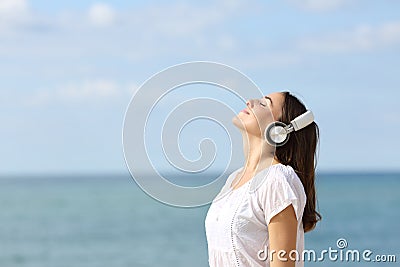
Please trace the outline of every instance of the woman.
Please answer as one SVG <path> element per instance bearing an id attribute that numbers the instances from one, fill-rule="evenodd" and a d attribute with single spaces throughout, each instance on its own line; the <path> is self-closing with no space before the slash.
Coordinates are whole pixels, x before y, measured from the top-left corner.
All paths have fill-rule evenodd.
<path id="1" fill-rule="evenodd" d="M 249 100 L 246 108 L 233 118 L 233 123 L 242 132 L 245 159 L 245 163 L 243 167 L 233 172 L 228 178 L 224 187 L 212 203 L 208 211 L 205 222 L 210 267 L 247 266 L 259 266 L 284 267 L 303 266 L 302 255 L 304 248 L 304 233 L 312 230 L 321 218 L 320 214 L 316 211 L 316 197 L 314 181 L 315 177 L 315 155 L 319 134 L 317 123 L 313 122 L 302 129 L 291 133 L 287 142 L 281 146 L 273 146 L 265 139 L 265 128 L 273 122 L 277 120 L 288 125 L 292 120 L 307 111 L 304 105 L 294 96 L 288 92 L 276 92 L 262 98 Z"/>

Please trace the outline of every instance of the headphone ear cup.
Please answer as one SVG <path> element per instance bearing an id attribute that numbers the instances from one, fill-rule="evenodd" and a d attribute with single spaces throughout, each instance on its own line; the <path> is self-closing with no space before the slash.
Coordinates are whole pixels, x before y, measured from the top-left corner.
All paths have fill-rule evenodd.
<path id="1" fill-rule="evenodd" d="M 270 145 L 275 146 L 283 146 L 288 141 L 290 133 L 287 133 L 286 129 L 285 128 L 287 125 L 281 122 L 271 122 L 266 128 L 264 134 L 264 136 L 266 140 Z"/>

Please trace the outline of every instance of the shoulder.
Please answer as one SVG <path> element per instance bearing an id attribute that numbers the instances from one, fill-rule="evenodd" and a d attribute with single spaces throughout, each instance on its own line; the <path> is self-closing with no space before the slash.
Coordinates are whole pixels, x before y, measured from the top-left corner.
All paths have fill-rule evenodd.
<path id="1" fill-rule="evenodd" d="M 269 223 L 270 219 L 289 205 L 292 204 L 296 214 L 297 219 L 301 218 L 306 200 L 306 195 L 301 180 L 291 166 L 281 164 L 277 164 L 270 167 L 263 176 L 264 176 L 258 187 L 254 190 L 254 194 L 260 207 L 265 213 L 265 220 Z"/>
<path id="2" fill-rule="evenodd" d="M 254 181 L 254 185 L 252 185 L 250 192 L 258 199 L 259 203 L 266 202 L 272 202 L 272 203 L 281 201 L 285 199 L 296 199 L 303 203 L 306 201 L 306 196 L 304 188 L 302 183 L 295 171 L 291 166 L 287 165 L 279 164 L 276 164 L 267 169 L 266 169 L 264 173 L 260 173 L 258 180 Z"/>
<path id="3" fill-rule="evenodd" d="M 278 184 L 285 184 L 297 186 L 302 186 L 300 179 L 292 167 L 288 165 L 284 165 L 279 163 L 271 166 L 265 170 L 259 173 L 254 181 L 251 187 L 251 192 L 258 193 L 262 192 Z"/>

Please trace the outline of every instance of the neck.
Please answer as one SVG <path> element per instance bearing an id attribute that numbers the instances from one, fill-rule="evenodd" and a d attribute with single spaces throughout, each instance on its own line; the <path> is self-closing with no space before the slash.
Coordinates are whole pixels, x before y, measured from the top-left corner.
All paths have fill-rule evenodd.
<path id="1" fill-rule="evenodd" d="M 254 174 L 274 164 L 280 163 L 274 158 L 274 152 L 275 148 L 267 143 L 264 139 L 257 136 L 250 135 L 246 132 L 242 132 L 243 144 L 243 149 L 245 161 L 244 170 L 245 174 L 246 173 Z"/>

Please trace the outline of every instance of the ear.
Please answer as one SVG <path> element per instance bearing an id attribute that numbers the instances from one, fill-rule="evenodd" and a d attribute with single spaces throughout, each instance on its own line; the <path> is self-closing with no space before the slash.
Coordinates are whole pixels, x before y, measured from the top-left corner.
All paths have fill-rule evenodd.
<path id="1" fill-rule="evenodd" d="M 286 132 L 285 126 L 286 128 L 286 124 L 283 123 L 278 121 L 277 121 L 270 123 L 266 128 L 264 133 L 264 137 L 267 142 L 272 146 L 281 146 L 285 144 L 288 140 L 290 134 Z"/>

